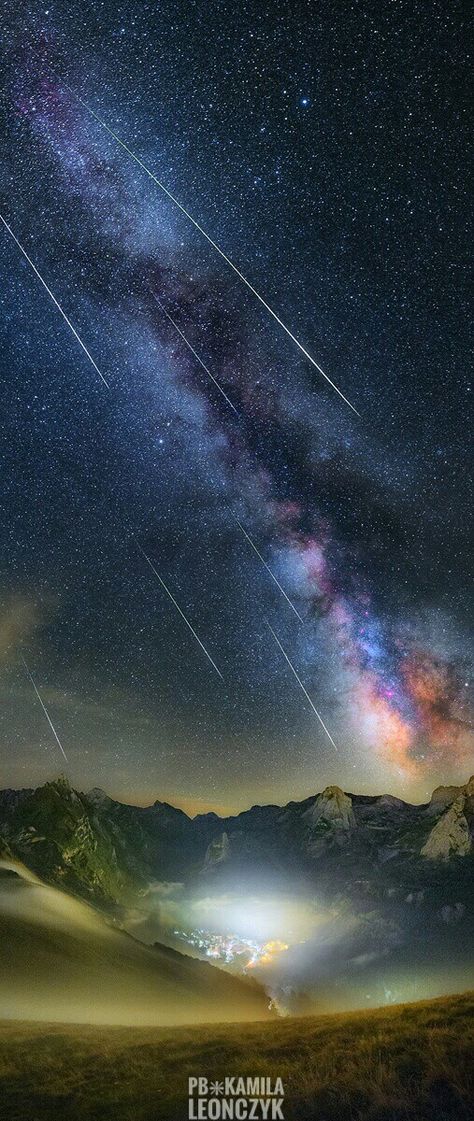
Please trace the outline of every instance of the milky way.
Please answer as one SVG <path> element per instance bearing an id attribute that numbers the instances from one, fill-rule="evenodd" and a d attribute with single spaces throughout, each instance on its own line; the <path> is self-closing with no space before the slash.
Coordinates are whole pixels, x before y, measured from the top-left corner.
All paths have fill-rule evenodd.
<path id="1" fill-rule="evenodd" d="M 468 679 L 464 410 L 462 147 L 457 138 L 463 93 L 448 64 L 452 49 L 462 53 L 458 27 L 447 12 L 433 20 L 445 63 L 440 73 L 431 35 L 418 60 L 403 12 L 362 18 L 354 37 L 352 9 L 342 17 L 323 7 L 307 34 L 303 19 L 245 4 L 239 29 L 233 11 L 221 6 L 218 39 L 208 43 L 209 8 L 184 28 L 189 12 L 115 6 L 101 16 L 47 13 L 33 5 L 23 26 L 9 24 L 1 211 L 74 324 L 87 353 L 82 353 L 5 232 L 0 262 L 11 289 L 4 299 L 5 347 L 2 429 L 4 469 L 3 627 L 10 633 L 16 603 L 30 603 L 36 625 L 20 625 L 4 657 L 3 749 L 12 777 L 55 773 L 55 760 L 23 692 L 19 650 L 41 674 L 44 698 L 67 740 L 72 774 L 138 797 L 161 793 L 184 801 L 236 805 L 300 795 L 331 781 L 363 789 L 384 787 L 421 798 L 434 782 L 464 775 L 472 753 Z M 252 279 L 359 406 L 355 417 L 299 355 L 181 216 L 72 95 L 63 79 L 83 96 L 168 184 Z M 139 562 L 133 536 L 205 643 L 208 665 L 188 629 Z M 268 632 L 268 620 L 324 723 L 318 727 Z M 89 352 L 111 388 L 90 384 Z M 225 684 L 212 679 L 213 667 L 221 667 Z"/>

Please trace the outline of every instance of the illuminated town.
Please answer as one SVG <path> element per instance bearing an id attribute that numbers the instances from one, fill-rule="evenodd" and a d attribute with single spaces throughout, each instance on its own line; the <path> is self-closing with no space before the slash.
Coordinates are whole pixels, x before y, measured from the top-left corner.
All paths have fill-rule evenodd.
<path id="1" fill-rule="evenodd" d="M 260 943 L 254 939 L 241 937 L 234 934 L 220 934 L 199 928 L 191 931 L 180 929 L 173 930 L 174 937 L 194 948 L 200 956 L 204 956 L 213 960 L 221 965 L 245 972 L 259 966 L 266 966 L 279 954 L 289 948 L 287 943 L 279 940 L 269 940 L 264 943 Z"/>

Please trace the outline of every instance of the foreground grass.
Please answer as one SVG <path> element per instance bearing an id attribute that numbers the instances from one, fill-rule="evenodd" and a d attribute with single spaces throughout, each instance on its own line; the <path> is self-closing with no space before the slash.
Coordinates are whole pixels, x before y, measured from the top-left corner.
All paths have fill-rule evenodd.
<path id="1" fill-rule="evenodd" d="M 187 1118 L 187 1076 L 202 1074 L 218 1080 L 227 1075 L 282 1077 L 285 1088 L 285 1119 L 296 1121 L 470 1121 L 474 1116 L 474 993 L 360 1013 L 282 1020 L 274 1023 L 166 1029 L 139 1029 L 2 1022 L 0 1026 L 0 1121 L 181 1121 Z"/>

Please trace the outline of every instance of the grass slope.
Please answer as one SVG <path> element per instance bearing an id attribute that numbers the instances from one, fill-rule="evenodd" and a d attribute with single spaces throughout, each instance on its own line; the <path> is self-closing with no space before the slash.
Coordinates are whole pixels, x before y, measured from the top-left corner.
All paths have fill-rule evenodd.
<path id="1" fill-rule="evenodd" d="M 0 1019 L 19 1018 L 30 1021 L 52 1021 L 89 1024 L 172 1025 L 208 1022 L 266 1020 L 270 1017 L 267 994 L 255 984 L 163 946 L 147 946 L 120 930 L 107 924 L 102 916 L 87 904 L 37 880 L 17 863 L 8 868 L 0 860 Z"/>
<path id="2" fill-rule="evenodd" d="M 187 1118 L 187 1075 L 202 1074 L 217 1080 L 227 1075 L 280 1075 L 286 1088 L 285 1118 L 294 1121 L 470 1121 L 474 1116 L 473 1053 L 474 1033 L 474 993 L 361 1013 L 279 1021 L 275 1023 L 167 1029 L 131 1029 L 6 1023 L 0 1025 L 0 1121 L 141 1121 L 178 1121 Z"/>

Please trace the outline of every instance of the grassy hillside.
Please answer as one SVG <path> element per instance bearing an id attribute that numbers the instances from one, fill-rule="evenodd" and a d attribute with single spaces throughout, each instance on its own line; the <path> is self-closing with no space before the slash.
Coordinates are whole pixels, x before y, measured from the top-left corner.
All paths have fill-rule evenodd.
<path id="1" fill-rule="evenodd" d="M 16 1017 L 30 1020 L 141 1025 L 175 1025 L 185 1023 L 262 1020 L 269 1019 L 268 997 L 255 983 L 236 977 L 163 946 L 149 947 L 110 925 L 89 905 L 37 880 L 17 863 L 0 862 L 0 1019 Z"/>
<path id="2" fill-rule="evenodd" d="M 227 1075 L 268 1075 L 282 1077 L 286 1093 L 284 1117 L 293 1121 L 470 1121 L 474 1116 L 473 1054 L 474 1036 L 474 993 L 363 1013 L 281 1021 L 276 1023 L 167 1029 L 130 1029 L 5 1023 L 0 1026 L 0 1121 L 117 1121 L 179 1121 L 187 1117 L 187 1075 L 203 1074 L 215 1080 Z"/>

